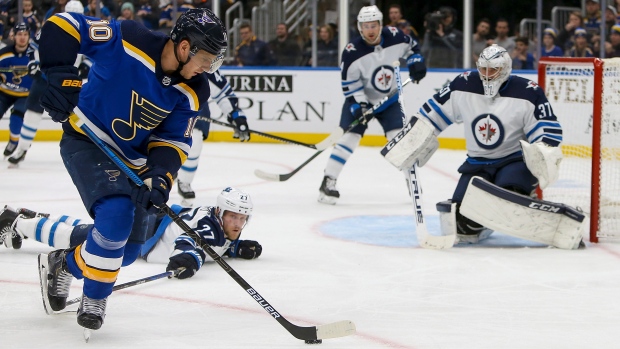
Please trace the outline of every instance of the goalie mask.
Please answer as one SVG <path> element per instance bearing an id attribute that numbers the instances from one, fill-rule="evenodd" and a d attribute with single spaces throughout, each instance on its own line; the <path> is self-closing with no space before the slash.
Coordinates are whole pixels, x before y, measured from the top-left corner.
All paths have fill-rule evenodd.
<path id="1" fill-rule="evenodd" d="M 357 26 L 361 36 L 364 40 L 370 44 L 375 44 L 381 37 L 381 35 L 378 35 L 376 39 L 371 42 L 369 42 L 363 33 L 362 28 L 362 23 L 378 21 L 379 23 L 379 28 L 383 27 L 382 22 L 383 17 L 382 13 L 377 6 L 374 5 L 370 6 L 366 6 L 361 9 L 357 17 Z M 379 33 L 380 33 L 381 29 L 380 28 Z"/>
<path id="2" fill-rule="evenodd" d="M 219 217 L 221 221 L 225 211 L 229 211 L 241 214 L 247 215 L 246 225 L 249 221 L 253 210 L 253 205 L 251 200 L 250 195 L 242 191 L 231 187 L 227 187 L 218 195 L 217 200 L 217 206 L 219 209 Z"/>
<path id="3" fill-rule="evenodd" d="M 510 76 L 512 68 L 512 61 L 510 56 L 504 48 L 495 44 L 493 44 L 482 51 L 476 64 L 481 79 L 483 84 L 485 97 L 492 98 L 496 96 L 501 86 Z"/>
<path id="4" fill-rule="evenodd" d="M 177 21 L 170 34 L 171 39 L 175 44 L 175 56 L 176 54 L 176 46 L 183 40 L 188 40 L 191 46 L 190 51 L 190 56 L 194 56 L 199 50 L 203 50 L 216 56 L 210 63 L 210 67 L 207 73 L 212 73 L 218 70 L 223 61 L 228 42 L 226 29 L 219 18 L 208 9 L 204 8 L 198 9 L 191 9 L 183 13 Z M 189 61 L 189 56 L 187 62 L 181 62 L 181 67 Z"/>

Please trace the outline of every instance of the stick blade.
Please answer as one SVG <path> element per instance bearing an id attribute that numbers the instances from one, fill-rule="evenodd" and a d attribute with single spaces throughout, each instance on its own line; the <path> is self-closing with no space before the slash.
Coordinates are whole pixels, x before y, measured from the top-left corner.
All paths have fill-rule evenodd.
<path id="1" fill-rule="evenodd" d="M 352 321 L 348 320 L 344 320 L 338 322 L 316 326 L 317 335 L 317 339 L 322 339 L 337 338 L 351 335 L 356 333 L 356 326 Z"/>
<path id="2" fill-rule="evenodd" d="M 275 182 L 281 181 L 281 175 L 277 174 L 270 173 L 263 171 L 259 169 L 255 169 L 254 174 L 259 178 L 269 181 L 277 181 Z"/>

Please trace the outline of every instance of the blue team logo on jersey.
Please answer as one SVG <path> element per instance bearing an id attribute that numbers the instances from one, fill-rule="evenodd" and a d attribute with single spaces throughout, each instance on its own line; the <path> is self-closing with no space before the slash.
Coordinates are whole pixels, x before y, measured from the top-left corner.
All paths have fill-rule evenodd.
<path id="1" fill-rule="evenodd" d="M 504 128 L 499 118 L 492 114 L 482 114 L 474 119 L 472 123 L 472 132 L 475 140 L 480 147 L 486 149 L 493 149 L 498 147 L 503 142 L 504 136 Z"/>
<path id="2" fill-rule="evenodd" d="M 393 83 L 394 77 L 394 71 L 393 67 L 386 65 L 382 65 L 376 69 L 373 73 L 371 77 L 371 82 L 374 88 L 378 91 L 382 93 L 386 93 L 390 92 Z"/>

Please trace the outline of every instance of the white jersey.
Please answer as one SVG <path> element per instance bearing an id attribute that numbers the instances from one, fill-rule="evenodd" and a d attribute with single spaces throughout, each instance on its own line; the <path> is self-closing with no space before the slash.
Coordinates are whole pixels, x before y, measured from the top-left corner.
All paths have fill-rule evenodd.
<path id="1" fill-rule="evenodd" d="M 431 98 L 420 109 L 420 113 L 431 121 L 435 127 L 437 135 L 452 123 L 463 123 L 464 125 L 468 162 L 472 163 L 483 162 L 492 163 L 510 156 L 521 156 L 520 139 L 531 143 L 541 141 L 552 146 L 559 146 L 562 140 L 562 129 L 543 91 L 535 82 L 513 75 L 503 84 L 496 98 L 488 98 L 484 96 L 482 82 L 477 71 L 467 72 L 460 75 Z"/>
<path id="2" fill-rule="evenodd" d="M 417 42 L 395 27 L 383 27 L 381 34 L 381 43 L 375 46 L 370 46 L 360 37 L 354 39 L 346 46 L 342 54 L 341 71 L 342 87 L 345 98 L 354 98 L 357 103 L 366 102 L 374 105 L 391 92 L 397 89 L 395 82 L 393 63 L 401 58 L 406 59 L 415 53 L 420 53 Z"/>

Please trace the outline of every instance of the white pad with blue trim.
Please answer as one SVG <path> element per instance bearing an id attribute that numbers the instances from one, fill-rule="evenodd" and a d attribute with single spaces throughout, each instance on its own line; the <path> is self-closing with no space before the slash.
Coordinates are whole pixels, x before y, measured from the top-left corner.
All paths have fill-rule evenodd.
<path id="1" fill-rule="evenodd" d="M 553 147 L 541 142 L 537 142 L 533 144 L 521 140 L 520 141 L 523 152 L 524 160 L 529 170 L 539 181 L 539 185 L 541 189 L 545 188 L 559 177 L 559 167 L 563 157 L 562 151 L 560 147 Z"/>
<path id="2" fill-rule="evenodd" d="M 580 245 L 584 231 L 588 225 L 588 219 L 584 214 L 569 206 L 562 204 L 539 200 L 503 189 L 479 177 L 472 177 L 460 207 L 460 214 L 488 228 L 516 237 L 549 245 L 563 249 L 577 249 Z"/>
<path id="3" fill-rule="evenodd" d="M 387 143 L 381 151 L 386 160 L 402 171 L 411 168 L 416 162 L 420 168 L 426 163 L 438 148 L 439 144 L 437 138 L 434 133 L 435 128 L 423 115 L 416 114 L 411 119 L 399 133 Z"/>

